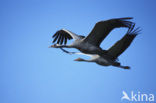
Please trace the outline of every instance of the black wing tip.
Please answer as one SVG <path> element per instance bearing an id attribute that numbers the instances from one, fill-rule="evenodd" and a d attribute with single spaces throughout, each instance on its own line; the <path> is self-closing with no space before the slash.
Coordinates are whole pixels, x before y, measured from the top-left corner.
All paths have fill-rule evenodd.
<path id="1" fill-rule="evenodd" d="M 138 27 L 134 29 L 134 27 L 130 30 L 129 30 L 127 34 L 130 35 L 137 35 L 141 33 L 142 29 L 139 27 Z"/>
<path id="2" fill-rule="evenodd" d="M 111 20 L 116 20 L 125 21 L 129 19 L 133 19 L 133 17 L 123 17 L 121 18 L 116 18 L 108 19 L 109 22 Z M 108 20 L 101 20 L 101 21 L 96 22 L 96 24 L 106 21 Z M 130 23 L 132 22 L 128 21 L 126 21 Z"/>
<path id="3" fill-rule="evenodd" d="M 142 29 L 140 28 L 142 27 L 137 27 L 132 33 L 136 35 L 141 34 Z"/>
<path id="4" fill-rule="evenodd" d="M 120 19 L 119 22 L 123 25 L 121 26 L 126 27 L 130 29 L 128 31 L 132 30 L 134 28 L 135 24 L 134 22 L 129 21 L 125 19 Z"/>
<path id="5" fill-rule="evenodd" d="M 119 18 L 114 18 L 109 20 L 119 20 L 123 21 L 131 19 L 133 19 L 133 17 L 123 17 Z"/>
<path id="6" fill-rule="evenodd" d="M 133 17 L 122 17 L 124 18 L 120 18 L 118 19 L 124 20 L 129 19 L 133 19 Z"/>
<path id="7" fill-rule="evenodd" d="M 59 34 L 60 30 L 59 30 L 57 31 L 56 31 L 52 37 L 53 38 L 57 35 Z"/>
<path id="8" fill-rule="evenodd" d="M 135 23 L 131 23 L 128 27 L 129 27 L 127 33 L 127 34 L 131 32 L 134 28 L 135 27 Z"/>
<path id="9" fill-rule="evenodd" d="M 72 38 L 65 29 L 61 29 L 57 31 L 56 32 L 56 33 L 51 37 L 55 39 L 51 42 L 53 43 L 57 42 L 55 43 L 60 44 L 62 45 L 63 44 L 67 44 L 67 38 L 68 40 L 72 39 Z"/>

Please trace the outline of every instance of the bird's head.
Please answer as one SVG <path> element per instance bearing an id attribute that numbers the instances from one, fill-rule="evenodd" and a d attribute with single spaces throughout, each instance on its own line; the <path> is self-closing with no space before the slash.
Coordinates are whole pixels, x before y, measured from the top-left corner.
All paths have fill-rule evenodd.
<path id="1" fill-rule="evenodd" d="M 78 58 L 73 61 L 85 61 L 85 60 L 81 58 Z"/>
<path id="2" fill-rule="evenodd" d="M 58 44 L 55 44 L 48 47 L 49 48 L 58 48 Z"/>

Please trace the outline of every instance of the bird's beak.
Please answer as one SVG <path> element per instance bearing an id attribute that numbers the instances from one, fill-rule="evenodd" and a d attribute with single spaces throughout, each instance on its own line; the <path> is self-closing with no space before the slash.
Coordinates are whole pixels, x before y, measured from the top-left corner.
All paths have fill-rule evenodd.
<path id="1" fill-rule="evenodd" d="M 47 48 L 54 48 L 56 46 L 52 45 Z"/>
<path id="2" fill-rule="evenodd" d="M 50 46 L 48 46 L 48 48 L 52 48 L 54 46 L 52 45 Z"/>
<path id="3" fill-rule="evenodd" d="M 51 48 L 51 46 L 48 46 L 48 48 Z"/>
<path id="4" fill-rule="evenodd" d="M 81 58 L 78 58 L 73 61 L 81 61 Z"/>

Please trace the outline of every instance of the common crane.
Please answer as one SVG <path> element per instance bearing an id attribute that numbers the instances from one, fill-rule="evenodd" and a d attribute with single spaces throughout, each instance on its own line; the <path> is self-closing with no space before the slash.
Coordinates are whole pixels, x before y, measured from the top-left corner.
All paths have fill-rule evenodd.
<path id="1" fill-rule="evenodd" d="M 118 28 L 123 27 L 130 28 L 135 24 L 132 22 L 127 20 L 133 19 L 131 17 L 127 17 L 125 18 L 120 18 L 112 19 L 104 21 L 97 22 L 94 27 L 92 31 L 90 32 L 88 36 L 86 36 L 78 35 L 68 30 L 63 29 L 56 32 L 53 36 L 54 40 L 53 39 L 53 43 L 57 42 L 57 44 L 51 45 L 50 48 L 75 48 L 79 50 L 83 53 L 90 54 L 97 54 L 102 55 L 106 53 L 106 51 L 101 49 L 100 45 L 101 43 L 104 39 L 114 28 Z M 74 42 L 72 44 L 68 45 L 65 44 L 67 44 L 67 40 L 72 40 L 70 39 L 74 39 Z M 65 43 L 64 44 L 64 45 L 61 44 Z"/>
<path id="2" fill-rule="evenodd" d="M 140 30 L 139 28 L 136 28 L 134 31 L 133 28 L 130 28 L 127 32 L 124 37 L 115 43 L 112 47 L 105 51 L 108 52 L 105 55 L 93 54 L 78 53 L 74 52 L 69 52 L 67 51 L 62 48 L 61 48 L 64 52 L 72 54 L 77 54 L 86 55 L 91 57 L 91 59 L 87 60 L 80 58 L 75 59 L 75 61 L 93 62 L 94 62 L 100 65 L 105 66 L 110 66 L 110 65 L 118 67 L 125 69 L 130 69 L 130 67 L 128 66 L 123 66 L 114 58 L 118 58 L 118 56 L 120 56 L 130 45 L 136 36 L 139 34 Z M 112 59 L 113 58 L 115 59 Z"/>

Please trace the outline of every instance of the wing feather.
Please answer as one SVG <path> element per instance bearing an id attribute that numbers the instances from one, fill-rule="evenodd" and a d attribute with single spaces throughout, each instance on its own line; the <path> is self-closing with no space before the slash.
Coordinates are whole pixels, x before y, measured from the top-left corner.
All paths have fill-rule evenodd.
<path id="1" fill-rule="evenodd" d="M 64 44 L 62 43 L 66 44 L 67 42 L 67 40 L 75 39 L 79 39 L 79 35 L 77 35 L 74 33 L 70 31 L 63 29 L 62 29 L 58 31 L 51 37 L 54 38 L 53 41 L 53 43 L 57 42 L 57 44 Z"/>
<path id="2" fill-rule="evenodd" d="M 124 37 L 120 40 L 115 43 L 111 48 L 107 50 L 108 55 L 109 55 L 115 59 L 123 53 L 130 45 L 134 39 L 139 33 L 140 32 L 139 28 L 136 28 L 136 29 L 132 31 L 132 30 L 133 29 L 129 30 L 128 31 Z"/>
<path id="3" fill-rule="evenodd" d="M 90 33 L 85 39 L 84 41 L 85 41 L 97 46 L 100 46 L 101 43 L 104 39 L 114 28 L 125 27 L 130 28 L 134 23 L 130 21 L 126 21 L 133 18 L 129 17 L 126 17 L 128 18 L 122 18 L 112 19 L 104 21 L 97 22 L 94 27 L 92 31 Z"/>
<path id="4" fill-rule="evenodd" d="M 59 36 L 59 35 L 54 34 L 56 35 L 52 37 L 54 38 L 53 43 L 56 41 Z"/>

